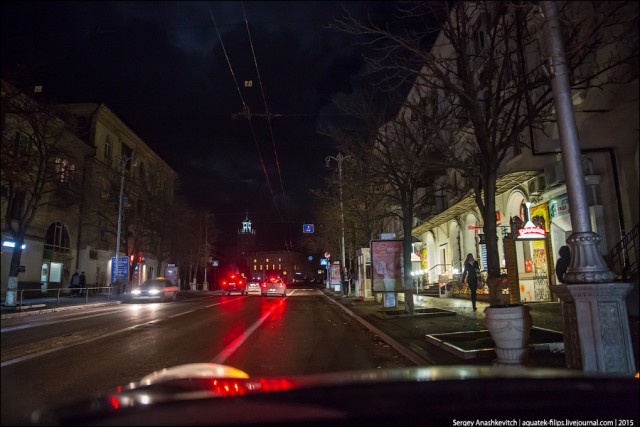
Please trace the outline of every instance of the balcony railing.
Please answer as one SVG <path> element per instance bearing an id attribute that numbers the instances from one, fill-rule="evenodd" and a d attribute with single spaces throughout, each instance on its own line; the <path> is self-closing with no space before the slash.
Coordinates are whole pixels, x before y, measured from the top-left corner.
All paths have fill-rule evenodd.
<path id="1" fill-rule="evenodd" d="M 610 259 L 612 264 L 611 268 L 616 274 L 618 280 L 626 281 L 638 275 L 638 249 L 640 246 L 640 224 L 636 224 L 636 226 L 621 239 L 610 251 Z"/>

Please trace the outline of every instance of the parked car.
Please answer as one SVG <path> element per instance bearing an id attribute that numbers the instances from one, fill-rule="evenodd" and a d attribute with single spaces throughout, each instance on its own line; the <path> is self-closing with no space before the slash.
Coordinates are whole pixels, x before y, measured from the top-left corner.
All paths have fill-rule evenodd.
<path id="1" fill-rule="evenodd" d="M 176 300 L 179 290 L 178 286 L 174 285 L 173 282 L 162 277 L 155 277 L 157 278 L 147 280 L 138 287 L 133 288 L 129 296 L 129 300 L 158 300 L 162 302 L 170 299 L 174 301 Z"/>
<path id="2" fill-rule="evenodd" d="M 221 284 L 222 295 L 229 295 L 232 293 L 239 293 L 242 295 L 247 295 L 247 283 L 246 279 L 242 276 L 238 274 L 234 273 L 230 273 L 226 278 L 222 279 Z"/>
<path id="3" fill-rule="evenodd" d="M 278 295 L 284 297 L 286 296 L 287 286 L 281 278 L 277 277 L 270 277 L 261 284 L 261 296 Z"/>

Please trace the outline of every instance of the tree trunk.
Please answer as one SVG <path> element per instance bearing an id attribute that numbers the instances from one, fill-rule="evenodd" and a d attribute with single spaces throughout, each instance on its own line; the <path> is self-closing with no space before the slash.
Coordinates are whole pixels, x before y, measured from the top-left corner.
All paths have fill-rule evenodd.
<path id="1" fill-rule="evenodd" d="M 497 174 L 495 171 L 487 171 L 483 180 L 484 209 L 480 209 L 483 215 L 483 229 L 485 236 L 487 255 L 487 266 L 488 274 L 487 283 L 489 287 L 494 286 L 498 283 L 500 275 L 500 259 L 498 247 L 498 242 L 496 212 L 496 207 L 495 203 Z M 500 305 L 500 301 L 496 299 L 496 292 L 490 292 L 490 306 Z"/>
<path id="2" fill-rule="evenodd" d="M 18 241 L 13 249 L 12 258 L 11 258 L 7 290 L 4 305 L 10 307 L 14 307 L 17 305 L 18 291 L 18 284 L 19 282 L 18 277 L 20 270 L 20 265 L 22 250 L 22 241 Z"/>
<path id="3" fill-rule="evenodd" d="M 412 270 L 411 260 L 412 248 L 412 231 L 413 215 L 410 208 L 403 213 L 403 230 L 404 234 L 403 243 L 403 264 L 404 270 L 403 279 L 403 283 L 405 306 L 406 311 L 412 316 L 414 315 L 413 286 L 413 282 L 411 274 Z"/>

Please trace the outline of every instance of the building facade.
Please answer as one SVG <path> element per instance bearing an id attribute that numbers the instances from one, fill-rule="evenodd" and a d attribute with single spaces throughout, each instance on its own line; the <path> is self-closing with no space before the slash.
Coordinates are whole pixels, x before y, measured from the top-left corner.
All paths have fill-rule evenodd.
<path id="1" fill-rule="evenodd" d="M 570 212 L 555 112 L 544 126 L 522 133 L 499 166 L 495 201 L 498 247 L 501 266 L 517 284 L 518 300 L 523 301 L 550 301 L 555 299 L 551 287 L 557 284 L 554 268 L 560 248 L 572 232 Z M 620 265 L 614 261 L 614 252 L 622 240 L 632 235 L 637 236 L 639 209 L 636 195 L 639 191 L 638 98 L 637 67 L 621 64 L 597 78 L 613 82 L 618 75 L 626 78 L 615 84 L 573 91 L 573 101 L 592 228 L 601 238 L 599 250 L 614 272 L 621 274 Z M 411 234 L 420 239 L 419 253 L 426 268 L 426 280 L 430 283 L 455 279 L 462 269 L 465 256 L 470 253 L 479 261 L 482 270 L 487 267 L 486 238 L 483 233 L 483 219 L 472 193 L 456 194 L 449 192 L 444 199 L 444 206 L 440 212 L 415 226 Z M 485 55 L 490 43 L 480 13 L 468 33 L 480 38 L 469 44 L 470 49 L 481 49 L 474 54 Z M 456 54 L 442 33 L 430 52 L 438 58 Z M 528 222 L 543 230 L 539 238 L 522 240 L 518 239 L 519 231 Z M 629 307 L 629 313 L 638 316 L 637 272 L 634 291 L 627 300 L 636 302 Z M 417 84 L 407 98 L 407 104 L 427 96 Z M 605 46 L 595 53 L 597 58 L 603 58 L 610 54 L 611 46 Z M 545 59 L 535 55 L 528 62 L 538 64 Z M 637 40 L 637 28 L 629 33 L 631 40 Z M 464 296 L 465 290 L 460 286 L 458 296 Z M 629 45 L 621 43 L 619 48 L 624 49 Z M 450 173 L 445 179 L 456 179 Z"/>
<path id="2" fill-rule="evenodd" d="M 23 288 L 26 284 L 39 284 L 43 290 L 68 287 L 70 276 L 76 271 L 85 272 L 88 287 L 108 286 L 115 280 L 112 260 L 116 252 L 116 237 L 120 235 L 120 255 L 127 258 L 126 269 L 126 281 L 134 284 L 147 278 L 164 274 L 164 268 L 172 262 L 170 246 L 170 228 L 162 227 L 171 216 L 167 210 L 172 204 L 178 177 L 176 173 L 104 104 L 68 104 L 51 106 L 66 126 L 63 136 L 66 157 L 52 160 L 57 163 L 58 182 L 68 189 L 73 185 L 74 196 L 55 187 L 55 191 L 47 191 L 27 230 L 18 281 Z M 11 247 L 12 235 L 5 225 L 5 215 L 14 215 L 17 219 L 25 209 L 25 202 L 9 211 L 9 176 L 3 162 L 2 239 L 5 243 L 2 253 L 2 283 L 3 297 L 7 288 L 9 268 L 13 251 Z M 27 141 L 34 130 L 23 124 L 21 132 L 15 132 L 17 142 L 23 133 Z M 7 90 L 17 91 L 3 81 L 3 107 Z M 3 125 L 3 132 L 10 127 Z"/>

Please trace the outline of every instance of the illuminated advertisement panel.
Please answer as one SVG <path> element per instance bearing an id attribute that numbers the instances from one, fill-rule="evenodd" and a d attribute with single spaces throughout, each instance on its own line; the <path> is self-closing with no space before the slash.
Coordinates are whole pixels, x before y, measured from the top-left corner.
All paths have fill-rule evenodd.
<path id="1" fill-rule="evenodd" d="M 370 244 L 372 279 L 372 287 L 374 292 L 387 292 L 392 291 L 403 292 L 403 259 L 402 240 L 372 240 Z"/>

